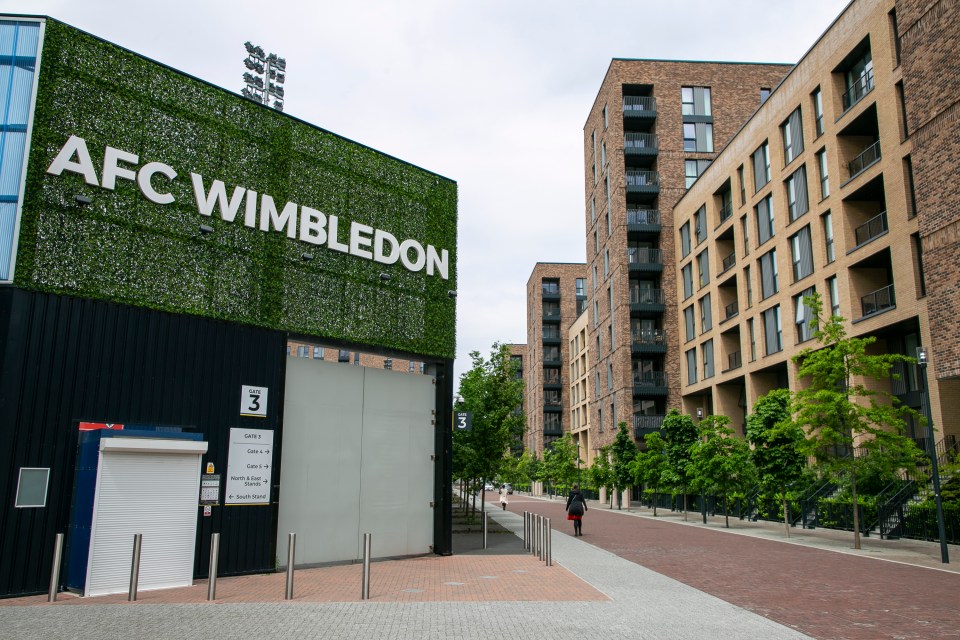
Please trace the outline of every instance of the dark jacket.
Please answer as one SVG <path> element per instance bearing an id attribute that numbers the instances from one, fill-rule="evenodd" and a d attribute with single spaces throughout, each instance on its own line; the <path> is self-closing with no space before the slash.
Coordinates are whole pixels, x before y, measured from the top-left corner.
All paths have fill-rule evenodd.
<path id="1" fill-rule="evenodd" d="M 581 515 L 587 511 L 586 501 L 580 490 L 573 490 L 567 499 L 566 504 L 566 510 L 573 515 Z M 571 507 L 573 507 L 573 511 L 571 511 Z"/>

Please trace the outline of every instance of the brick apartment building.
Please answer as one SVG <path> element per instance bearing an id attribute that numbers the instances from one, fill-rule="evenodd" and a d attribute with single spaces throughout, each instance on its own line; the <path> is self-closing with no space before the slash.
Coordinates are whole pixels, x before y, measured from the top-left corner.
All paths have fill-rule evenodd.
<path id="1" fill-rule="evenodd" d="M 958 348 L 957 229 L 960 224 L 957 189 L 953 187 L 960 145 L 947 129 L 958 121 L 958 63 L 947 50 L 960 34 L 958 4 L 857 0 L 849 5 L 681 199 L 673 212 L 679 269 L 673 279 L 680 303 L 675 313 L 682 353 L 681 406 L 684 413 L 724 414 L 742 434 L 746 413 L 758 397 L 777 387 L 800 387 L 793 355 L 814 343 L 803 295 L 819 292 L 826 312 L 845 317 L 849 335 L 876 337 L 875 351 L 915 356 L 918 345 L 929 347 L 931 416 L 950 446 L 960 431 L 960 418 L 955 409 L 960 398 L 960 352 Z M 922 410 L 917 367 L 901 366 L 887 388 L 904 404 Z M 910 423 L 908 433 L 923 444 L 927 430 Z"/>

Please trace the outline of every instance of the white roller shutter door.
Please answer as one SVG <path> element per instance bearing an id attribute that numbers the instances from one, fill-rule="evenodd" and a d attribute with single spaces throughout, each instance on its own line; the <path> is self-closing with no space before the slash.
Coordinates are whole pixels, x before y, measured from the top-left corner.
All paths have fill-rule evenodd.
<path id="1" fill-rule="evenodd" d="M 129 585 L 134 534 L 143 533 L 138 589 L 144 590 L 189 586 L 192 582 L 202 452 L 206 451 L 207 443 L 164 439 L 111 438 L 102 440 L 93 518 L 85 596 L 127 592 Z"/>

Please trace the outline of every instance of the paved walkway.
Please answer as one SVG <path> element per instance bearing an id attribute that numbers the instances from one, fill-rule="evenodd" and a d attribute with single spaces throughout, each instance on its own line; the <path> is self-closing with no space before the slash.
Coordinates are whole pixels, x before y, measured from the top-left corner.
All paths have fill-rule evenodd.
<path id="1" fill-rule="evenodd" d="M 360 601 L 361 566 L 349 565 L 296 571 L 294 601 L 284 601 L 284 574 L 219 579 L 216 602 L 206 602 L 206 581 L 185 589 L 142 592 L 137 603 L 127 603 L 125 595 L 83 599 L 64 595 L 52 606 L 42 597 L 0 600 L 0 638 L 206 638 L 462 638 L 758 638 L 960 638 L 957 602 L 960 584 L 957 564 L 939 571 L 939 545 L 867 539 L 864 552 L 852 553 L 849 534 L 820 531 L 793 536 L 791 545 L 775 539 L 784 535 L 768 525 L 736 521 L 733 536 L 714 520 L 704 526 L 696 513 L 684 524 L 675 513 L 654 520 L 648 513 L 613 512 L 594 506 L 586 516 L 583 538 L 570 537 L 561 502 L 513 495 L 509 511 L 491 510 L 491 517 L 504 529 L 522 533 L 521 510 L 537 512 L 554 518 L 554 566 L 549 567 L 523 551 L 521 539 L 509 533 L 491 533 L 489 550 L 372 563 L 370 601 Z"/>

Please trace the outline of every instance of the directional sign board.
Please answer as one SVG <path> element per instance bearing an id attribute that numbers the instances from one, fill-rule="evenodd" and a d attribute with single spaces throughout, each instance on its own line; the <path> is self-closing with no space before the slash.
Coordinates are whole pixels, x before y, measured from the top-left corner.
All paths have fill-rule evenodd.
<path id="1" fill-rule="evenodd" d="M 460 411 L 462 412 L 454 412 L 454 431 L 467 431 L 471 430 L 472 424 L 472 413 L 470 412 Z"/>
<path id="2" fill-rule="evenodd" d="M 273 430 L 231 428 L 230 433 L 229 456 L 226 474 L 227 478 L 224 505 L 234 505 L 269 504 L 270 498 L 272 464 Z"/>

